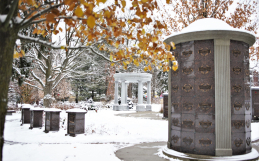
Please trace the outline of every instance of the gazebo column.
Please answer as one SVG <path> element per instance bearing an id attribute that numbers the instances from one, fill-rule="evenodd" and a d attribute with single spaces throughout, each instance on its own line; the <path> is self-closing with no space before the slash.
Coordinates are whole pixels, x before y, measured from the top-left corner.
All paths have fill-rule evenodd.
<path id="1" fill-rule="evenodd" d="M 146 111 L 145 106 L 143 103 L 143 87 L 142 80 L 138 80 L 138 103 L 136 107 L 136 111 Z"/>
<path id="2" fill-rule="evenodd" d="M 115 81 L 115 90 L 114 101 L 113 110 L 118 110 L 118 81 Z"/>
<path id="3" fill-rule="evenodd" d="M 125 85 L 125 97 L 126 95 L 125 100 L 126 105 L 127 103 L 127 89 L 129 81 L 128 83 L 126 80 Z"/>
<path id="4" fill-rule="evenodd" d="M 128 110 L 127 105 L 125 99 L 126 101 L 126 85 L 125 80 L 123 80 L 121 86 L 121 105 L 119 107 L 120 112 L 121 111 Z"/>
<path id="5" fill-rule="evenodd" d="M 147 102 L 146 109 L 147 111 L 151 111 L 152 110 L 151 107 L 152 107 L 151 104 L 151 81 L 147 81 Z"/>

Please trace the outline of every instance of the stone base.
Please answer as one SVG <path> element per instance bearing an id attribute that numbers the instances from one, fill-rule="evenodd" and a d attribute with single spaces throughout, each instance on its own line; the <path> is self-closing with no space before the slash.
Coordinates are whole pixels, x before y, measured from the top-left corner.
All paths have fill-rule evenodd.
<path id="1" fill-rule="evenodd" d="M 180 152 L 170 149 L 166 147 L 165 146 L 162 150 L 163 154 L 171 158 L 178 159 L 186 161 L 201 160 L 208 161 L 217 160 L 228 161 L 233 160 L 237 161 L 252 160 L 258 159 L 259 155 L 257 151 L 253 148 L 252 147 L 252 151 L 249 153 L 241 155 L 227 156 L 215 156 L 201 155 L 185 153 Z"/>
<path id="2" fill-rule="evenodd" d="M 136 111 L 146 111 L 146 109 L 145 105 L 141 104 L 136 106 Z"/>
<path id="3" fill-rule="evenodd" d="M 146 111 L 152 111 L 152 106 L 153 105 L 150 104 L 146 105 Z"/>
<path id="4" fill-rule="evenodd" d="M 232 149 L 216 149 L 215 152 L 216 154 L 214 155 L 219 156 L 232 156 Z"/>
<path id="5" fill-rule="evenodd" d="M 113 110 L 116 111 L 129 111 L 129 107 L 125 104 L 121 105 L 123 104 L 119 105 L 113 105 Z"/>

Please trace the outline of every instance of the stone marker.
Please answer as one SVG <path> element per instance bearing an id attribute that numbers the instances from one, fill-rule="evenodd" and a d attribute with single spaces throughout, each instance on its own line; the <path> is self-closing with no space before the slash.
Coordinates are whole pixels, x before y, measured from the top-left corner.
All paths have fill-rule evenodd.
<path id="1" fill-rule="evenodd" d="M 31 108 L 30 111 L 30 128 L 28 129 L 32 129 L 36 127 L 40 127 L 41 129 L 42 125 L 43 117 L 43 113 L 44 109 L 42 108 Z"/>
<path id="2" fill-rule="evenodd" d="M 48 108 L 50 109 L 45 109 L 45 130 L 44 132 L 48 133 L 50 131 L 59 131 L 60 119 L 60 114 L 61 110 L 53 108 Z"/>
<path id="3" fill-rule="evenodd" d="M 81 134 L 85 132 L 85 115 L 87 112 L 87 111 L 80 109 L 71 109 L 66 111 L 68 113 L 67 122 L 67 134 L 65 135 L 75 136 L 77 134 Z"/>

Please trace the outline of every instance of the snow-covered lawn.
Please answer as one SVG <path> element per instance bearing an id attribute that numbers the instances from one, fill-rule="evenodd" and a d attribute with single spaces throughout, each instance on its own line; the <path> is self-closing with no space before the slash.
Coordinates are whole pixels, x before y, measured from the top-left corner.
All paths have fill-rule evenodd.
<path id="1" fill-rule="evenodd" d="M 143 142 L 166 141 L 167 139 L 167 121 L 165 120 L 153 120 L 137 118 L 115 116 L 115 114 L 124 113 L 131 113 L 136 111 L 114 111 L 110 109 L 104 108 L 96 112 L 93 110 L 88 112 L 85 116 L 85 134 L 80 134 L 75 137 L 65 136 L 66 132 L 66 120 L 64 126 L 62 122 L 67 118 L 67 113 L 64 111 L 61 112 L 61 129 L 57 132 L 44 133 L 44 127 L 40 129 L 39 128 L 29 129 L 29 124 L 19 125 L 21 124 L 20 120 L 21 116 L 20 113 L 16 113 L 11 116 L 6 116 L 5 135 L 6 144 L 4 146 L 4 161 L 15 160 L 84 160 L 86 157 L 90 160 L 120 160 L 113 154 L 117 149 Z M 160 105 L 153 105 L 153 111 L 159 111 L 161 107 Z"/>
<path id="2" fill-rule="evenodd" d="M 104 160 L 115 161 L 119 160 L 114 153 L 118 149 L 140 143 L 145 142 L 167 141 L 168 127 L 167 120 L 160 120 L 153 120 L 140 118 L 115 116 L 116 114 L 125 113 L 131 113 L 136 111 L 113 111 L 112 109 L 102 108 L 98 112 L 90 111 L 85 115 L 85 134 L 80 134 L 75 137 L 65 136 L 67 131 L 66 126 L 66 119 L 64 125 L 63 123 L 67 116 L 66 112 L 62 110 L 61 114 L 60 130 L 57 132 L 44 133 L 44 127 L 40 129 L 39 128 L 29 129 L 29 124 L 25 124 L 20 127 L 21 121 L 20 123 L 21 113 L 15 113 L 11 116 L 6 116 L 5 132 L 4 136 L 6 141 L 3 151 L 3 161 L 12 161 L 16 160 L 23 161 L 34 160 L 41 161 L 80 160 L 89 160 L 93 161 L 97 160 L 100 161 Z M 252 123 L 252 141 L 259 139 L 259 123 Z M 155 111 L 159 111 L 161 107 L 160 105 L 153 105 L 152 110 Z"/>

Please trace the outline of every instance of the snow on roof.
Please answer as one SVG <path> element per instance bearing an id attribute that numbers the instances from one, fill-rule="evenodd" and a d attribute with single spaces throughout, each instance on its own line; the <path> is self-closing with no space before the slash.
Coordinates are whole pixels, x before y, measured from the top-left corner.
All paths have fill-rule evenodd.
<path id="1" fill-rule="evenodd" d="M 30 111 L 44 111 L 46 109 L 42 108 L 30 108 Z"/>
<path id="2" fill-rule="evenodd" d="M 255 87 L 251 87 L 251 90 L 259 90 L 259 87 L 257 86 Z"/>
<path id="3" fill-rule="evenodd" d="M 61 110 L 60 109 L 52 108 L 45 108 L 44 111 L 47 112 L 61 112 Z"/>
<path id="4" fill-rule="evenodd" d="M 242 29 L 234 28 L 229 25 L 225 22 L 221 20 L 213 18 L 202 18 L 204 19 L 200 19 L 196 21 L 195 21 L 185 28 L 180 32 L 175 33 L 166 37 L 164 40 L 170 37 L 182 34 L 194 32 L 201 31 L 216 31 L 220 30 L 225 31 L 235 31 L 247 33 L 253 35 L 255 38 L 255 34 L 252 33 L 248 31 Z"/>
<path id="5" fill-rule="evenodd" d="M 35 107 L 29 104 L 23 104 L 22 103 L 21 108 L 33 108 Z"/>
<path id="6" fill-rule="evenodd" d="M 72 112 L 83 113 L 87 113 L 87 111 L 82 109 L 68 109 L 70 110 L 66 110 L 66 112 Z"/>

